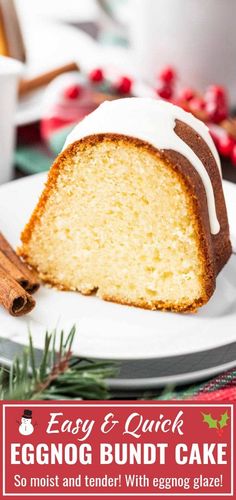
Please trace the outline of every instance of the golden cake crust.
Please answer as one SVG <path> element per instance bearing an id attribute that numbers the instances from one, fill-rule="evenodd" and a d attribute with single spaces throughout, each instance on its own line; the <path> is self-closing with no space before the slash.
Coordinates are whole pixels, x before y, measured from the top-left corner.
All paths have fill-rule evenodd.
<path id="1" fill-rule="evenodd" d="M 207 203 L 205 190 L 201 179 L 199 175 L 187 159 L 177 152 L 170 150 L 161 151 L 141 140 L 117 134 L 100 134 L 87 137 L 70 145 L 58 156 L 50 170 L 46 186 L 32 215 L 21 236 L 22 246 L 19 251 L 21 256 L 30 263 L 30 258 L 27 247 L 35 226 L 44 212 L 46 203 L 56 186 L 58 177 L 62 170 L 64 161 L 71 158 L 79 147 L 81 151 L 85 148 L 95 145 L 100 141 L 124 141 L 126 147 L 131 144 L 146 150 L 152 155 L 157 156 L 170 166 L 185 190 L 191 198 L 193 213 L 197 222 L 195 227 L 198 237 L 200 257 L 205 270 L 203 280 L 204 296 L 190 304 L 186 303 L 180 306 L 161 301 L 157 301 L 151 304 L 143 300 L 135 302 L 125 298 L 121 300 L 119 297 L 107 295 L 102 297 L 107 300 L 149 309 L 171 310 L 177 312 L 193 312 L 206 303 L 214 292 L 216 276 L 228 259 L 231 253 L 231 248 L 227 216 L 220 175 L 218 168 L 210 150 L 201 137 L 192 129 L 182 122 L 176 121 L 175 131 L 192 149 L 203 163 L 211 179 L 216 201 L 217 216 L 220 224 L 220 232 L 216 235 L 212 235 L 210 230 Z M 55 286 L 60 289 L 67 289 L 55 281 L 47 280 L 48 284 Z"/>

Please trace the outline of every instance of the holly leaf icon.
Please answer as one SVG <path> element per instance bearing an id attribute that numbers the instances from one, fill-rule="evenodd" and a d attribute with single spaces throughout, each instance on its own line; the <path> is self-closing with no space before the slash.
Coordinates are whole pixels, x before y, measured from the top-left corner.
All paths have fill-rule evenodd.
<path id="1" fill-rule="evenodd" d="M 212 417 L 210 413 L 208 414 L 202 413 L 203 417 L 203 422 L 207 423 L 210 429 L 211 428 L 218 428 L 218 427 L 217 423 L 218 424 L 217 420 Z"/>
<path id="2" fill-rule="evenodd" d="M 228 420 L 229 418 L 227 410 L 225 413 L 221 414 L 221 418 L 218 423 L 219 423 L 219 425 L 221 429 L 227 426 L 228 424 Z"/>

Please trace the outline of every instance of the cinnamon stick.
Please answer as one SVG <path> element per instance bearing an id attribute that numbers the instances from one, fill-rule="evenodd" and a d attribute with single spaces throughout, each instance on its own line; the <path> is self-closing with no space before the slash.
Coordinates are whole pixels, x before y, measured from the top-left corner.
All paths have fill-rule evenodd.
<path id="1" fill-rule="evenodd" d="M 0 303 L 11 315 L 16 317 L 24 315 L 30 312 L 34 308 L 35 304 L 35 300 L 14 280 L 5 270 L 0 267 Z"/>
<path id="2" fill-rule="evenodd" d="M 62 74 L 71 71 L 78 71 L 79 69 L 78 65 L 75 63 L 70 63 L 60 67 L 44 73 L 36 77 L 29 79 L 25 79 L 20 81 L 19 88 L 18 92 L 20 97 L 30 92 L 50 83 L 53 79 Z"/>
<path id="3" fill-rule="evenodd" d="M 27 292 L 32 293 L 36 292 L 40 286 L 35 272 L 29 268 L 26 264 L 22 262 L 8 242 L 5 238 L 1 232 L 0 235 L 0 266 L 16 281 L 24 288 Z"/>

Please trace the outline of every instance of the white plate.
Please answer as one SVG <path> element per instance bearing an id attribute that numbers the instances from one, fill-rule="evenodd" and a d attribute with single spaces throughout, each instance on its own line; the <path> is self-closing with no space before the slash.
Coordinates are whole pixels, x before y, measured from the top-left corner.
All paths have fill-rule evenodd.
<path id="1" fill-rule="evenodd" d="M 45 330 L 54 328 L 58 326 L 68 329 L 75 323 L 77 327 L 78 334 L 74 352 L 84 356 L 107 359 L 119 359 L 126 360 L 159 358 L 194 353 L 211 349 L 236 341 L 236 258 L 234 254 L 217 279 L 217 289 L 211 300 L 197 314 L 189 315 L 184 315 L 155 311 L 150 311 L 124 306 L 103 301 L 93 296 L 84 296 L 78 293 L 62 292 L 44 287 L 36 294 L 37 306 L 28 316 L 18 319 L 10 317 L 4 310 L 0 308 L 0 336 L 23 344 L 28 343 L 28 326 L 31 329 L 36 347 L 42 348 Z M 14 247 L 19 243 L 19 236 L 37 200 L 45 179 L 45 174 L 39 174 L 4 185 L 0 187 L 0 228 Z M 236 186 L 226 182 L 224 184 L 230 213 L 231 225 L 236 213 Z"/>

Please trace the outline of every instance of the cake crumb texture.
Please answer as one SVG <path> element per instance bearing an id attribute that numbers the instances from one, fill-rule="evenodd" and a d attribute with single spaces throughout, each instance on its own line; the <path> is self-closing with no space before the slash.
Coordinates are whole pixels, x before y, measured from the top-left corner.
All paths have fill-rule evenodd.
<path id="1" fill-rule="evenodd" d="M 37 270 L 41 279 L 64 290 L 76 290 L 84 294 L 95 293 L 103 299 L 153 309 L 164 309 L 176 311 L 193 311 L 206 302 L 213 292 L 215 284 L 210 262 L 205 253 L 204 238 L 196 211 L 194 198 L 184 180 L 161 154 L 141 141 L 123 137 L 114 138 L 104 135 L 85 139 L 70 146 L 60 155 L 52 167 L 47 185 L 38 205 L 22 235 L 23 244 L 20 252 L 27 262 Z"/>

